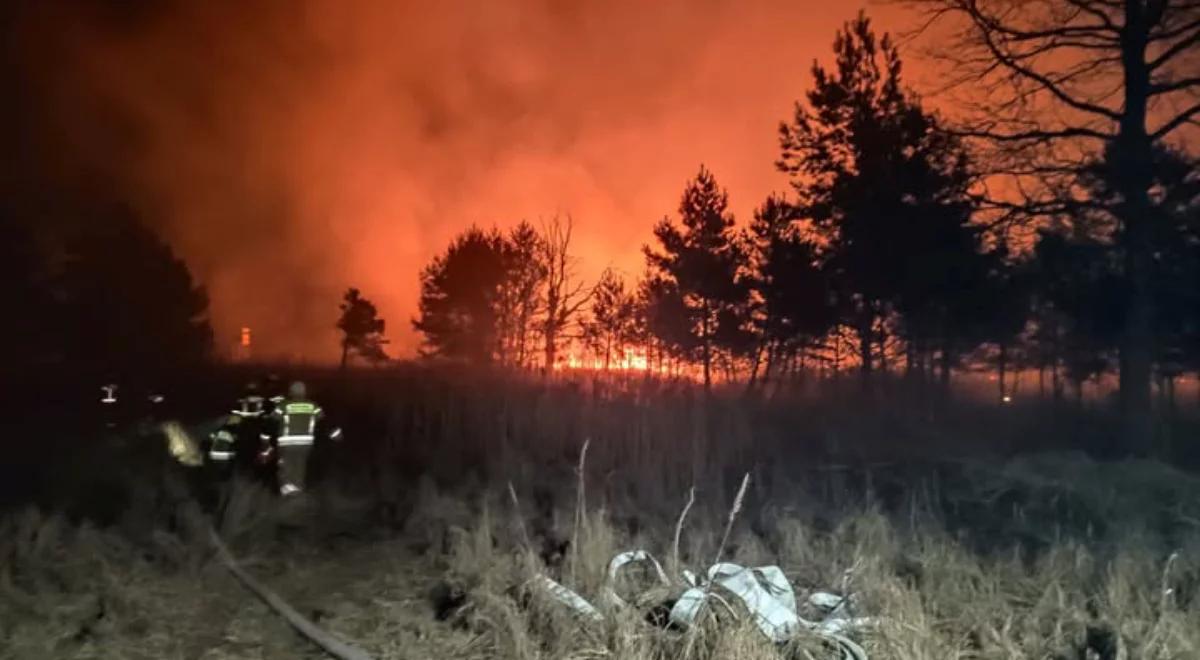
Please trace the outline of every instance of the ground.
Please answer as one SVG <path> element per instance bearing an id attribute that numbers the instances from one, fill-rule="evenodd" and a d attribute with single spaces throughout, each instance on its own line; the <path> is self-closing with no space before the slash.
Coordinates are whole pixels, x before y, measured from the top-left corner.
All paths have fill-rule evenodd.
<path id="1" fill-rule="evenodd" d="M 116 516 L 92 517 L 51 505 L 14 507 L 4 514 L 0 538 L 0 654 L 4 658 L 318 658 L 327 657 L 242 586 L 218 559 L 207 533 L 213 526 L 244 569 L 323 629 L 379 658 L 835 658 L 817 637 L 803 635 L 784 648 L 767 643 L 743 611 L 709 620 L 689 632 L 670 629 L 646 614 L 683 591 L 681 583 L 645 594 L 637 583 L 617 585 L 638 604 L 597 624 L 578 619 L 536 587 L 533 577 L 546 574 L 598 605 L 608 559 L 623 549 L 646 549 L 661 560 L 671 577 L 721 561 L 780 567 L 802 600 L 814 590 L 856 593 L 856 611 L 875 622 L 850 634 L 872 658 L 1182 659 L 1200 657 L 1200 478 L 1150 460 L 1100 461 L 1072 451 L 953 454 L 940 444 L 977 420 L 981 437 L 1001 434 L 999 419 L 978 408 L 911 418 L 896 409 L 844 417 L 828 404 L 751 405 L 739 398 L 708 401 L 690 394 L 600 393 L 572 388 L 510 387 L 505 397 L 488 399 L 456 385 L 391 391 L 391 411 L 354 435 L 360 444 L 324 458 L 337 466 L 303 501 L 281 501 L 247 481 L 228 485 L 215 509 L 194 501 L 185 469 L 151 462 L 162 473 L 138 480 Z M 871 460 L 829 447 L 861 446 L 882 428 L 910 440 L 924 424 L 932 439 L 897 456 L 874 450 Z M 750 481 L 731 525 L 730 511 L 745 473 Z M 364 469 L 381 461 L 403 462 L 393 470 Z M 694 486 L 695 502 L 680 525 L 680 514 Z M 679 564 L 672 547 L 679 526 Z"/>

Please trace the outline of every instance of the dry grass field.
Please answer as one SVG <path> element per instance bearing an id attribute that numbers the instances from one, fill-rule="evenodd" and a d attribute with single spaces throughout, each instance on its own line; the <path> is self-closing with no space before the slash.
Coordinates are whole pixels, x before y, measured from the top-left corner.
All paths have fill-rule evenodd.
<path id="1" fill-rule="evenodd" d="M 1103 432 L 1099 413 L 1060 417 L 1036 406 L 1001 408 L 967 403 L 931 406 L 890 396 L 866 401 L 834 393 L 758 402 L 727 393 L 707 400 L 691 389 L 612 384 L 543 385 L 482 379 L 405 379 L 350 384 L 337 389 L 350 439 L 322 453 L 322 482 L 302 501 L 279 501 L 250 482 L 224 486 L 215 509 L 195 500 L 195 474 L 161 459 L 162 443 L 154 434 L 88 453 L 83 466 L 63 464 L 64 476 L 102 469 L 104 484 L 81 484 L 68 501 L 12 508 L 0 522 L 0 658 L 267 659 L 327 657 L 240 584 L 219 559 L 208 536 L 212 526 L 243 568 L 322 629 L 378 658 L 620 658 L 838 658 L 837 652 L 816 635 L 799 634 L 784 646 L 769 643 L 742 607 L 714 608 L 687 631 L 664 625 L 658 613 L 684 590 L 681 569 L 704 570 L 716 560 L 781 568 L 810 619 L 806 596 L 817 590 L 854 593 L 854 612 L 873 622 L 848 634 L 874 659 L 1200 659 L 1200 478 L 1152 461 L 1097 461 L 1065 448 Z M 616 553 L 643 548 L 662 561 L 672 584 L 647 589 L 647 576 L 634 571 L 616 586 L 633 605 L 620 610 L 601 604 L 607 564 Z M 576 616 L 537 585 L 540 575 L 566 585 L 602 609 L 600 622 Z M 750 482 L 730 526 L 730 509 L 745 474 Z M 680 525 L 680 515 L 694 487 L 694 503 Z"/>

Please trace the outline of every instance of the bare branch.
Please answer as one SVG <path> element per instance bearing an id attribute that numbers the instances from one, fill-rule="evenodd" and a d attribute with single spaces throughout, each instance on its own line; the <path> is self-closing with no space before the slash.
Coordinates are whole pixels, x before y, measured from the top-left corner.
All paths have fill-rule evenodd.
<path id="1" fill-rule="evenodd" d="M 1168 81 L 1152 84 L 1147 95 L 1152 96 L 1166 94 L 1188 88 L 1196 87 L 1200 86 L 1200 77 L 1193 77 L 1172 81 Z"/>
<path id="2" fill-rule="evenodd" d="M 1021 132 L 1008 133 L 985 130 L 952 130 L 951 133 L 960 137 L 985 139 L 1000 142 L 1044 142 L 1057 139 L 1070 138 L 1085 138 L 1101 140 L 1111 139 L 1113 135 L 1085 127 L 1070 127 L 1057 130 L 1033 130 Z"/>
<path id="3" fill-rule="evenodd" d="M 1153 33 L 1148 36 L 1148 42 L 1153 43 L 1174 39 L 1189 32 L 1200 28 L 1200 19 L 1197 19 L 1171 29 L 1161 30 Z M 1192 10 L 1200 9 L 1200 5 L 1191 7 Z"/>
<path id="4" fill-rule="evenodd" d="M 1200 29 L 1196 29 L 1191 34 L 1175 43 L 1168 48 L 1148 63 L 1148 67 L 1150 71 L 1156 70 L 1169 62 L 1177 56 L 1200 43 Z M 1200 24 L 1199 20 L 1196 24 Z"/>
<path id="5" fill-rule="evenodd" d="M 1070 4 L 1079 10 L 1088 14 L 1100 20 L 1105 29 L 1115 34 L 1119 35 L 1121 30 L 1115 23 L 1113 23 L 1110 16 L 1104 12 L 1096 8 L 1094 4 L 1085 0 L 1065 0 Z"/>
<path id="6" fill-rule="evenodd" d="M 1197 103 L 1173 118 L 1151 134 L 1151 139 L 1155 141 L 1161 140 L 1177 129 L 1186 124 L 1191 123 L 1196 116 L 1200 114 L 1200 103 Z"/>
<path id="7" fill-rule="evenodd" d="M 998 46 L 992 35 L 985 26 L 987 22 L 977 22 L 981 37 L 988 50 L 1001 65 L 1022 77 L 1033 81 L 1064 103 L 1073 108 L 1080 111 L 1102 116 L 1113 121 L 1119 121 L 1121 115 L 1114 110 L 1074 98 L 1046 75 L 1022 64 Z M 986 16 L 980 20 L 987 21 Z"/>

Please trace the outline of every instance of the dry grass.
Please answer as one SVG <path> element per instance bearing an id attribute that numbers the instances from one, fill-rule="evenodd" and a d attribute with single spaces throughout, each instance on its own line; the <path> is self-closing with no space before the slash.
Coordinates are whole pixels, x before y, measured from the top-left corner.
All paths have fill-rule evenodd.
<path id="1" fill-rule="evenodd" d="M 380 432 L 440 443 L 441 460 L 422 478 L 377 477 L 367 489 L 361 477 L 329 484 L 303 506 L 283 503 L 242 482 L 225 491 L 215 520 L 153 478 L 144 481 L 126 518 L 104 529 L 29 509 L 0 518 L 0 658 L 318 658 L 322 655 L 250 595 L 216 562 L 203 534 L 211 520 L 246 568 L 320 626 L 382 658 L 625 659 L 834 658 L 818 638 L 803 636 L 786 649 L 774 648 L 744 616 L 731 618 L 719 608 L 690 634 L 647 623 L 645 613 L 682 589 L 681 584 L 637 597 L 649 580 L 635 572 L 616 587 L 637 608 L 608 612 L 600 599 L 608 561 L 619 551 L 642 547 L 661 559 L 673 577 L 681 566 L 701 571 L 716 557 L 746 565 L 780 565 L 802 598 L 815 589 L 854 592 L 858 613 L 878 618 L 878 627 L 854 635 L 874 659 L 1182 659 L 1200 657 L 1200 479 L 1153 462 L 1098 463 L 1070 453 L 925 466 L 830 469 L 832 461 L 768 460 L 785 437 L 780 425 L 748 421 L 764 412 L 725 400 L 706 405 L 675 395 L 602 399 L 565 391 L 518 392 L 504 400 L 462 398 L 448 389 L 427 400 L 426 408 Z M 578 619 L 532 584 L 539 573 L 566 584 L 606 611 L 603 624 Z M 843 437 L 871 422 L 857 420 L 851 427 L 816 423 L 804 433 Z M 455 479 L 434 478 L 456 458 L 462 462 Z M 484 433 L 490 438 L 489 461 L 477 463 Z M 400 513 L 380 513 L 383 500 Z M 414 449 L 391 449 L 411 459 Z"/>

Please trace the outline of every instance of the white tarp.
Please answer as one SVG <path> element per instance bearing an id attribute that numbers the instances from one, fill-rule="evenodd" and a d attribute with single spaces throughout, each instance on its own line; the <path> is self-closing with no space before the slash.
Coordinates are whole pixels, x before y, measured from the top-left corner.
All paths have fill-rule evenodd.
<path id="1" fill-rule="evenodd" d="M 673 605 L 668 619 L 676 626 L 686 629 L 695 623 L 706 604 L 719 603 L 729 608 L 722 595 L 735 597 L 750 614 L 759 630 L 774 643 L 785 644 L 802 632 L 810 632 L 834 642 L 840 650 L 843 660 L 867 660 L 866 651 L 843 634 L 874 624 L 871 619 L 851 617 L 849 613 L 851 598 L 818 591 L 810 596 L 807 601 L 816 608 L 828 613 L 820 622 L 808 621 L 798 614 L 794 590 L 778 566 L 746 567 L 731 563 L 719 563 L 709 568 L 702 580 L 689 571 L 682 571 L 684 581 L 690 586 Z M 606 583 L 602 589 L 602 595 L 606 602 L 615 607 L 627 607 L 627 602 L 617 594 L 614 585 L 620 571 L 634 562 L 645 562 L 652 566 L 660 583 L 669 586 L 670 580 L 652 555 L 642 550 L 619 553 L 610 561 Z M 569 589 L 544 576 L 539 576 L 538 581 L 549 594 L 585 618 L 595 621 L 604 619 L 599 611 L 585 599 Z"/>

